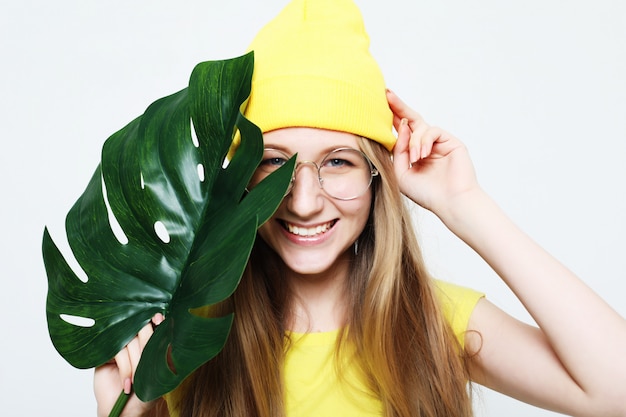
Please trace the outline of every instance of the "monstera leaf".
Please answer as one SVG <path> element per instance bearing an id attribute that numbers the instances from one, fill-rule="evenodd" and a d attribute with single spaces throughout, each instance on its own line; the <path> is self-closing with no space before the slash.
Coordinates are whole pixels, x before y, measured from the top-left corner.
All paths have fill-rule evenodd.
<path id="1" fill-rule="evenodd" d="M 191 310 L 224 300 L 235 290 L 247 261 L 259 226 L 271 216 L 280 203 L 291 177 L 293 161 L 248 192 L 246 186 L 262 156 L 263 144 L 260 130 L 240 114 L 249 94 L 254 57 L 251 53 L 236 59 L 201 63 L 192 72 L 188 88 L 154 102 L 144 114 L 110 137 L 103 146 L 101 162 L 86 189 L 66 217 L 67 239 L 75 258 L 88 277 L 85 283 L 73 272 L 46 230 L 43 237 L 43 255 L 48 278 L 47 317 L 50 336 L 56 349 L 72 365 L 79 368 L 96 367 L 113 358 L 157 312 L 167 317 L 157 328 L 144 351 L 135 376 L 135 392 L 144 401 L 152 400 L 175 388 L 195 369 L 216 355 L 224 346 L 232 321 L 232 316 L 209 318 L 194 315 Z M 224 161 L 237 128 L 241 135 L 241 144 L 227 165 Z M 116 220 L 120 229 L 110 226 Z"/>

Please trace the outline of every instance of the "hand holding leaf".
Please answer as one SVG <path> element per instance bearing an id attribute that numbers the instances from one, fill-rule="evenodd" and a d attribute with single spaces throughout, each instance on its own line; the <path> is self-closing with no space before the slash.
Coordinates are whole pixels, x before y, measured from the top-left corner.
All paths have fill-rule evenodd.
<path id="1" fill-rule="evenodd" d="M 157 312 L 167 317 L 156 329 L 145 348 L 135 376 L 135 392 L 144 401 L 152 400 L 174 389 L 195 369 L 216 355 L 224 345 L 232 322 L 232 316 L 210 318 L 195 316 L 190 310 L 224 300 L 235 290 L 244 269 L 259 226 L 271 216 L 280 203 L 292 175 L 293 160 L 248 193 L 246 186 L 262 156 L 263 146 L 261 131 L 241 115 L 240 110 L 249 95 L 254 57 L 250 54 L 235 59 L 200 63 L 192 72 L 188 88 L 152 103 L 144 114 L 110 137 L 103 147 L 102 160 L 85 191 L 66 216 L 68 242 L 76 259 L 89 279 L 83 283 L 70 268 L 46 230 L 43 239 L 43 253 L 48 279 L 47 317 L 50 335 L 57 350 L 72 365 L 79 368 L 91 368 L 105 363 L 121 350 Z M 222 167 L 237 127 L 241 135 L 241 145 L 227 165 Z M 107 202 L 124 235 L 117 237 L 110 224 Z M 74 325 L 68 317 L 89 318 L 92 325 Z"/>

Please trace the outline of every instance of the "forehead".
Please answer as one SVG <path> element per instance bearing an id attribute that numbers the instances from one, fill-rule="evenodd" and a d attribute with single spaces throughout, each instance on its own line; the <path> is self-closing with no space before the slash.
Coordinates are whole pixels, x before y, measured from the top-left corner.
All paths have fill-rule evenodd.
<path id="1" fill-rule="evenodd" d="M 292 154 L 297 152 L 301 155 L 308 154 L 320 154 L 341 147 L 347 147 L 359 149 L 359 141 L 356 135 L 349 133 L 322 129 L 303 127 L 291 127 L 289 128 L 284 128 L 264 133 L 264 146 L 269 147 L 276 148 Z"/>

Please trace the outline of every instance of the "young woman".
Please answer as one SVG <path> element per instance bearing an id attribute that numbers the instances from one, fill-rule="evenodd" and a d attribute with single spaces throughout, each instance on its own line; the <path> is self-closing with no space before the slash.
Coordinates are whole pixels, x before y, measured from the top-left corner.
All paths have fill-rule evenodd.
<path id="1" fill-rule="evenodd" d="M 478 185 L 468 153 L 461 142 L 444 130 L 430 126 L 385 85 L 377 66 L 369 54 L 368 42 L 358 10 L 350 0 L 295 0 L 258 35 L 251 46 L 256 56 L 252 94 L 245 114 L 264 131 L 265 155 L 251 182 L 250 188 L 296 153 L 298 162 L 291 188 L 274 216 L 261 227 L 247 269 L 235 294 L 211 313 L 236 312 L 233 330 L 224 350 L 165 398 L 146 405 L 133 396 L 125 409 L 124 416 L 301 416 L 312 415 L 370 416 L 471 416 L 472 403 L 466 381 L 473 381 L 537 406 L 576 416 L 626 416 L 626 322 L 570 272 L 519 230 Z M 525 305 L 539 327 L 528 326 L 502 312 L 479 293 L 433 280 L 425 267 L 402 195 L 435 213 L 448 228 L 484 258 Z M 107 415 L 121 388 L 130 393 L 133 373 L 153 328 L 147 325 L 113 362 L 95 370 L 95 388 L 100 415 Z"/>

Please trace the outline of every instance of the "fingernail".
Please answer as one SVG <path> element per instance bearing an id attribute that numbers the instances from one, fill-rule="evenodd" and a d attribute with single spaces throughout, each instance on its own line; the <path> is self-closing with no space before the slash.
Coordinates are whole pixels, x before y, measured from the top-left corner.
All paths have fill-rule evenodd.
<path id="1" fill-rule="evenodd" d="M 164 317 L 163 314 L 159 313 L 156 313 L 153 318 L 152 321 L 155 325 L 159 325 L 160 324 L 164 321 Z"/>
<path id="2" fill-rule="evenodd" d="M 409 157 L 410 155 L 410 163 L 414 163 L 418 161 L 418 152 L 417 148 L 413 147 L 411 147 Z"/>
<path id="3" fill-rule="evenodd" d="M 124 381 L 124 393 L 128 395 L 129 394 L 131 393 L 131 380 L 130 378 L 126 378 Z"/>
<path id="4" fill-rule="evenodd" d="M 408 120 L 407 118 L 403 118 L 401 121 L 401 125 L 407 126 L 406 125 L 408 124 Z"/>

